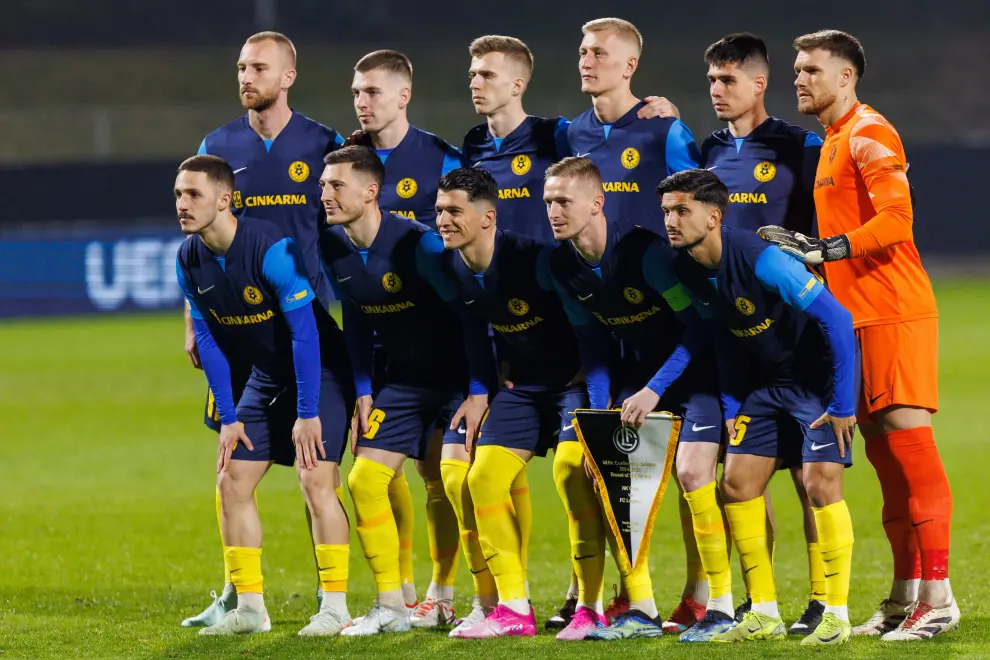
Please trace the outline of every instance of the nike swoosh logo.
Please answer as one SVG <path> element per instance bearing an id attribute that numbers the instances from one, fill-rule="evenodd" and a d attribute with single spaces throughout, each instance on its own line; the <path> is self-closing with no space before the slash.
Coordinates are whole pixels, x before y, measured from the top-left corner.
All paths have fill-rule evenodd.
<path id="1" fill-rule="evenodd" d="M 825 573 L 824 577 L 829 578 L 838 575 L 838 573 L 829 574 Z"/>
<path id="2" fill-rule="evenodd" d="M 458 428 L 457 431 L 457 433 L 462 435 L 466 435 L 466 428 Z"/>
<path id="3" fill-rule="evenodd" d="M 836 443 L 830 443 L 819 445 L 813 442 L 811 447 L 812 451 L 817 451 L 824 448 L 832 445 Z"/>
<path id="4" fill-rule="evenodd" d="M 698 432 L 706 430 L 715 428 L 715 425 L 711 425 L 699 427 L 696 423 L 693 423 L 691 430 L 694 432 Z"/>
<path id="5" fill-rule="evenodd" d="M 919 526 L 933 521 L 933 519 L 927 519 L 916 523 L 912 522 L 913 527 L 919 527 Z"/>
<path id="6" fill-rule="evenodd" d="M 705 169 L 708 171 L 711 171 L 717 168 L 718 167 L 716 164 L 715 166 L 713 166 Z"/>
<path id="7" fill-rule="evenodd" d="M 576 562 L 577 561 L 593 558 L 599 556 L 596 554 L 588 554 L 590 555 L 580 556 L 576 556 L 573 558 Z"/>
<path id="8" fill-rule="evenodd" d="M 875 397 L 870 398 L 870 405 L 873 405 L 876 401 L 887 393 L 886 391 L 885 391 Z"/>
<path id="9" fill-rule="evenodd" d="M 586 157 L 590 155 L 590 152 L 587 152 L 583 153 L 578 153 L 577 152 L 576 157 L 581 158 Z"/>
<path id="10" fill-rule="evenodd" d="M 841 634 L 841 632 L 840 632 L 828 638 L 824 638 L 821 640 L 823 643 L 827 643 L 832 641 L 838 638 Z"/>
<path id="11" fill-rule="evenodd" d="M 588 294 L 587 296 L 583 296 L 579 295 L 578 296 L 579 301 L 585 301 L 591 298 L 595 294 Z"/>
<path id="12" fill-rule="evenodd" d="M 563 432 L 570 430 L 574 428 L 574 424 L 573 423 L 562 427 L 560 430 Z"/>
<path id="13" fill-rule="evenodd" d="M 337 278 L 337 281 L 342 283 L 343 282 L 347 281 L 353 277 L 354 276 L 349 276 L 345 278 Z"/>
<path id="14" fill-rule="evenodd" d="M 464 304 L 467 305 L 473 304 L 476 301 L 473 299 L 469 301 L 465 301 Z"/>
<path id="15" fill-rule="evenodd" d="M 235 175 L 247 169 L 247 166 L 243 167 L 233 170 L 233 174 Z"/>
<path id="16" fill-rule="evenodd" d="M 753 566 L 748 569 L 744 570 L 744 574 L 749 574 L 747 573 L 757 568 L 757 566 Z"/>
<path id="17" fill-rule="evenodd" d="M 212 286 L 205 289 L 203 289 L 197 286 L 197 290 L 200 295 L 204 294 L 209 291 L 216 286 L 212 284 Z"/>

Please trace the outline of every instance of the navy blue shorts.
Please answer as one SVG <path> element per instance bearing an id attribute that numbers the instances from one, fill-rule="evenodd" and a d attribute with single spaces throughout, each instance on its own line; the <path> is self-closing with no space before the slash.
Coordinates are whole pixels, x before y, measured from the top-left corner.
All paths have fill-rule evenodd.
<path id="1" fill-rule="evenodd" d="M 247 383 L 237 405 L 237 417 L 244 425 L 246 434 L 255 448 L 250 452 L 243 444 L 239 444 L 232 453 L 232 459 L 258 461 L 272 461 L 280 465 L 293 466 L 295 459 L 295 449 L 292 439 L 292 429 L 297 418 L 297 399 L 295 386 L 278 385 L 252 376 Z M 323 445 L 327 460 L 339 464 L 342 458 L 349 430 L 351 414 L 354 405 L 353 390 L 348 386 L 341 387 L 333 372 L 327 369 L 322 369 L 318 413 L 321 422 Z"/>
<path id="2" fill-rule="evenodd" d="M 717 444 L 721 443 L 723 436 L 723 423 L 721 406 L 718 395 L 704 392 L 685 392 L 675 384 L 663 394 L 655 411 L 667 411 L 682 418 L 681 427 L 678 442 L 705 442 Z M 645 383 L 637 388 L 630 386 L 621 388 L 617 402 L 613 404 L 613 408 L 620 408 L 625 400 L 642 389 Z"/>
<path id="3" fill-rule="evenodd" d="M 383 387 L 374 399 L 372 412 L 369 418 L 370 431 L 358 439 L 358 446 L 385 450 L 403 454 L 415 459 L 421 459 L 425 457 L 434 429 L 439 427 L 444 429 L 444 443 L 453 442 L 464 443 L 464 430 L 452 431 L 448 429 L 451 420 L 464 399 L 463 392 L 445 391 L 400 384 L 388 384 Z"/>
<path id="4" fill-rule="evenodd" d="M 219 412 L 212 392 L 208 387 L 204 416 L 204 424 L 213 431 L 219 433 L 221 426 Z M 251 373 L 251 369 L 239 370 L 232 365 L 230 366 L 231 380 L 233 399 L 236 404 L 240 399 Z"/>
<path id="5" fill-rule="evenodd" d="M 528 386 L 518 385 L 511 389 L 502 388 L 494 397 L 481 427 L 477 445 L 490 445 L 532 451 L 539 456 L 544 456 L 560 442 L 577 440 L 572 413 L 575 409 L 587 408 L 589 404 L 586 385 L 582 383 L 573 386 L 561 387 Z"/>
<path id="6" fill-rule="evenodd" d="M 840 456 L 836 437 L 830 425 L 811 430 L 809 426 L 825 412 L 830 397 L 821 395 L 797 386 L 771 386 L 756 390 L 747 395 L 736 417 L 736 438 L 730 441 L 727 452 L 776 458 L 782 460 L 785 467 L 795 467 L 807 462 L 829 462 L 852 466 L 852 448 L 847 446 L 844 458 Z"/>

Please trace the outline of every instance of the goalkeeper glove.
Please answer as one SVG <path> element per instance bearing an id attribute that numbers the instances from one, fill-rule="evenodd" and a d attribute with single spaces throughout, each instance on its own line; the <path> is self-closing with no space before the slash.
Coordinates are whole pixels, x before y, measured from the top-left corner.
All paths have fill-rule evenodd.
<path id="1" fill-rule="evenodd" d="M 845 235 L 841 234 L 823 239 L 818 239 L 778 226 L 763 226 L 756 231 L 760 237 L 777 245 L 783 251 L 793 255 L 808 265 L 817 265 L 825 262 L 849 258 L 851 254 L 849 240 Z"/>

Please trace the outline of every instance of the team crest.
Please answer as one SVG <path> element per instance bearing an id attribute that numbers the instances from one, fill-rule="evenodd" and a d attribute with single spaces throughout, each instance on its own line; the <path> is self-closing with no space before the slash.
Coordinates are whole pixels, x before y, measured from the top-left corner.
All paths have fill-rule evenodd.
<path id="1" fill-rule="evenodd" d="M 640 154 L 635 148 L 629 147 L 624 150 L 621 155 L 621 164 L 627 169 L 633 169 L 638 166 L 640 159 Z"/>
<path id="2" fill-rule="evenodd" d="M 744 297 L 737 297 L 735 301 L 735 305 L 738 311 L 743 314 L 748 316 L 753 314 L 755 311 L 755 305 L 751 301 Z"/>
<path id="3" fill-rule="evenodd" d="M 517 298 L 513 298 L 508 301 L 508 309 L 513 315 L 520 316 L 525 316 L 528 312 L 530 308 L 527 302 Z"/>
<path id="4" fill-rule="evenodd" d="M 511 165 L 511 169 L 513 173 L 520 176 L 525 174 L 531 170 L 531 159 L 526 155 L 522 154 L 513 158 Z"/>
<path id="5" fill-rule="evenodd" d="M 238 209 L 243 208 L 243 204 L 242 195 L 240 191 L 234 191 L 233 196 L 233 206 Z"/>
<path id="6" fill-rule="evenodd" d="M 399 293 L 402 289 L 402 282 L 399 276 L 393 272 L 388 272 L 383 275 L 382 281 L 383 287 L 388 293 Z"/>
<path id="7" fill-rule="evenodd" d="M 396 187 L 396 191 L 399 196 L 404 199 L 410 198 L 415 195 L 418 189 L 418 185 L 414 179 L 407 177 L 399 181 Z"/>
<path id="8" fill-rule="evenodd" d="M 644 296 L 642 292 L 635 288 L 631 287 L 626 287 L 623 291 L 624 298 L 631 304 L 638 304 L 643 302 Z"/>
<path id="9" fill-rule="evenodd" d="M 831 163 L 834 159 L 836 152 L 837 148 L 834 144 L 830 151 L 829 158 L 829 162 Z"/>
<path id="10" fill-rule="evenodd" d="M 302 161 L 294 161 L 289 167 L 288 173 L 290 177 L 294 182 L 301 183 L 305 181 L 309 177 L 310 169 L 306 163 Z"/>
<path id="11" fill-rule="evenodd" d="M 635 429 L 619 426 L 613 433 L 613 442 L 616 448 L 621 452 L 628 455 L 634 452 L 638 447 L 640 442 L 638 433 Z"/>
<path id="12" fill-rule="evenodd" d="M 774 164 L 768 161 L 762 161 L 756 165 L 754 172 L 754 176 L 758 182 L 765 183 L 771 181 L 774 177 L 776 173 L 776 168 Z"/>
<path id="13" fill-rule="evenodd" d="M 261 292 L 258 288 L 251 286 L 246 286 L 243 291 L 243 297 L 246 302 L 253 305 L 258 305 L 264 300 Z"/>

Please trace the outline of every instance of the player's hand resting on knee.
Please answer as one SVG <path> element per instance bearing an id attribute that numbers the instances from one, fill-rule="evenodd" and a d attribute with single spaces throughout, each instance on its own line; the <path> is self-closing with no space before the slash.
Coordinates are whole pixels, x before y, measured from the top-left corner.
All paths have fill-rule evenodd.
<path id="1" fill-rule="evenodd" d="M 648 388 L 644 388 L 624 401 L 621 411 L 621 421 L 624 426 L 637 429 L 645 422 L 646 416 L 656 408 L 660 397 L 655 392 Z"/>
<path id="2" fill-rule="evenodd" d="M 812 429 L 816 429 L 828 424 L 832 425 L 837 441 L 837 445 L 840 453 L 840 457 L 844 458 L 847 450 L 851 445 L 854 433 L 856 421 L 856 416 L 844 417 L 834 417 L 827 412 L 809 426 Z"/>
<path id="3" fill-rule="evenodd" d="M 249 451 L 253 451 L 253 445 L 247 435 L 241 422 L 237 422 L 227 425 L 222 425 L 219 435 L 217 473 L 226 471 L 230 463 L 232 451 L 236 448 L 238 442 L 242 442 Z"/>
<path id="4" fill-rule="evenodd" d="M 351 430 L 350 437 L 352 454 L 356 453 L 357 442 L 359 437 L 365 434 L 370 430 L 369 419 L 373 404 L 373 399 L 371 395 L 364 395 L 357 398 L 355 407 L 355 411 L 351 421 Z"/>
<path id="5" fill-rule="evenodd" d="M 292 439 L 296 449 L 296 459 L 303 468 L 308 470 L 317 468 L 319 458 L 327 459 L 323 443 L 321 422 L 318 416 L 310 418 L 297 418 L 292 431 Z"/>

